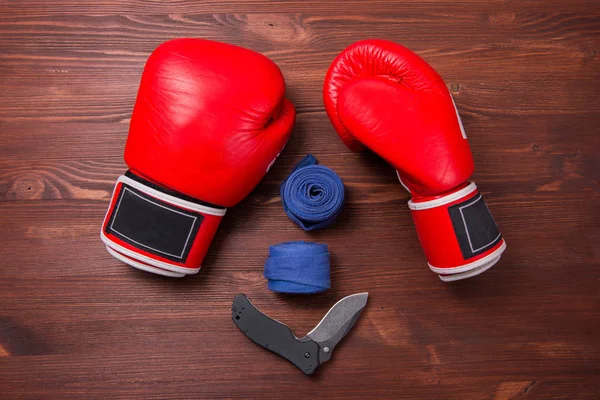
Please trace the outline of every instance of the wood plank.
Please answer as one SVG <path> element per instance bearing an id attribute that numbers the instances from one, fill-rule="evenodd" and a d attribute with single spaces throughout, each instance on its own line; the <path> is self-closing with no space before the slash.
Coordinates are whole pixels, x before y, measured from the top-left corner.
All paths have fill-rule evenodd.
<path id="1" fill-rule="evenodd" d="M 217 0 L 173 0 L 159 1 L 127 0 L 105 0 L 97 1 L 92 4 L 75 0 L 31 0 L 24 2 L 17 0 L 7 0 L 1 3 L 0 13 L 8 15 L 16 15 L 25 14 L 39 16 L 50 16 L 56 14 L 80 15 L 85 14 L 105 14 L 132 13 L 143 15 L 164 13 L 166 9 L 171 13 L 200 13 L 204 14 L 221 13 L 247 13 L 251 12 L 268 13 L 282 12 L 289 13 L 319 12 L 325 14 L 364 14 L 371 11 L 400 14 L 406 11 L 418 12 L 427 9 L 443 12 L 449 9 L 463 13 L 485 10 L 515 11 L 573 11 L 585 13 L 598 8 L 597 2 L 593 0 L 573 0 L 567 4 L 563 1 L 551 0 L 540 3 L 535 0 L 492 0 L 488 1 L 458 0 L 447 1 L 421 0 L 417 2 L 408 0 L 379 0 L 372 6 L 373 10 L 365 10 L 365 3 L 360 0 L 342 0 L 325 2 L 318 0 L 237 0 L 233 2 L 224 2 Z"/>
<path id="2" fill-rule="evenodd" d="M 596 150 L 600 144 L 597 128 L 584 117 L 567 118 L 561 114 L 540 119 L 517 116 L 485 116 L 463 112 L 463 123 L 469 136 L 476 166 L 473 178 L 485 192 L 495 193 L 516 192 L 567 192 L 575 190 L 597 192 L 600 178 L 600 156 Z M 127 169 L 122 157 L 127 131 L 127 124 L 99 124 L 112 130 L 89 133 L 97 124 L 44 124 L 28 134 L 29 123 L 21 122 L 17 124 L 23 131 L 21 135 L 3 135 L 4 145 L 0 152 L 5 160 L 0 162 L 0 201 L 47 199 L 70 199 L 107 201 L 111 194 L 115 179 Z M 324 164 L 335 170 L 342 178 L 347 186 L 364 186 L 367 198 L 382 196 L 382 185 L 391 185 L 387 198 L 397 199 L 406 198 L 391 168 L 371 153 L 353 154 L 343 144 L 334 132 L 324 112 L 299 115 L 296 127 L 283 154 L 265 179 L 266 184 L 278 186 L 304 154 L 312 153 Z M 510 179 L 511 187 L 506 186 L 506 178 Z M 571 140 L 564 140 L 566 134 Z"/>
<path id="3" fill-rule="evenodd" d="M 130 112 L 144 62 L 149 53 L 161 42 L 177 36 L 198 36 L 210 39 L 228 41 L 263 52 L 280 65 L 288 82 L 290 96 L 301 112 L 322 108 L 321 91 L 322 79 L 330 62 L 339 51 L 358 38 L 354 32 L 370 28 L 372 36 L 398 41 L 422 55 L 431 62 L 453 87 L 477 93 L 480 107 L 495 108 L 496 97 L 508 98 L 521 115 L 529 112 L 550 113 L 568 90 L 568 100 L 558 105 L 567 113 L 598 108 L 597 97 L 590 104 L 589 83 L 597 80 L 596 55 L 600 12 L 591 15 L 538 13 L 503 16 L 494 15 L 462 14 L 450 20 L 443 14 L 426 15 L 416 14 L 394 18 L 383 15 L 344 19 L 315 16 L 277 15 L 201 15 L 194 24 L 164 14 L 141 20 L 119 16 L 82 17 L 60 16 L 44 20 L 19 18 L 1 25 L 0 34 L 7 38 L 0 60 L 0 70 L 13 78 L 4 82 L 5 93 L 13 100 L 0 115 L 0 119 L 11 121 L 29 118 L 32 106 L 36 107 L 36 117 L 49 121 L 66 118 L 77 121 L 87 118 L 93 120 L 123 118 Z M 442 30 L 456 31 L 452 42 L 430 42 L 431 35 L 446 35 Z M 331 30 L 347 34 L 330 35 Z M 580 70 L 576 76 L 572 74 L 573 68 Z M 467 24 L 470 30 L 459 29 Z M 29 107 L 21 107 L 25 101 Z"/>

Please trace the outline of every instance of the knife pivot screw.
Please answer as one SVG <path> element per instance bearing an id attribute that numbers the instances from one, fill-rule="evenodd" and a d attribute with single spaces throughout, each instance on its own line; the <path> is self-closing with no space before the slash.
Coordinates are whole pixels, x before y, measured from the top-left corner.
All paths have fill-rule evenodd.
<path id="1" fill-rule="evenodd" d="M 330 350 L 329 347 L 324 347 L 323 351 L 325 352 L 323 353 L 329 353 Z"/>
<path id="2" fill-rule="evenodd" d="M 305 352 L 304 355 L 305 358 L 310 358 L 311 354 L 309 352 Z"/>

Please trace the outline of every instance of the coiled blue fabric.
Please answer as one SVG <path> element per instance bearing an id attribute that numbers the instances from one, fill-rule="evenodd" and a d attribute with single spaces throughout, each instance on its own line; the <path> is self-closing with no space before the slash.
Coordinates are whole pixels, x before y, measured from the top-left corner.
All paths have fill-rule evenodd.
<path id="1" fill-rule="evenodd" d="M 300 241 L 293 241 L 269 246 L 269 256 L 265 262 L 264 269 L 264 275 L 268 280 L 268 288 L 273 291 L 283 293 L 293 293 L 306 294 L 322 292 L 330 288 L 330 254 L 326 244 Z"/>
<path id="2" fill-rule="evenodd" d="M 281 183 L 280 193 L 284 210 L 290 219 L 306 231 L 310 231 L 326 227 L 332 224 L 339 215 L 343 207 L 345 193 L 342 181 L 334 171 L 324 166 L 315 165 L 317 161 L 315 157 L 309 154 L 300 161 L 289 176 Z"/>

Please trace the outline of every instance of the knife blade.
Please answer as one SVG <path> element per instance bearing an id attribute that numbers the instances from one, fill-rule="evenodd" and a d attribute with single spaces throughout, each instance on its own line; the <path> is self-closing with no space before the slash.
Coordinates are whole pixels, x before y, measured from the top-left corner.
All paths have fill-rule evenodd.
<path id="1" fill-rule="evenodd" d="M 319 323 L 306 336 L 299 338 L 284 324 L 269 317 L 258 310 L 243 293 L 235 296 L 232 306 L 232 320 L 241 331 L 253 342 L 285 358 L 308 375 L 312 374 L 318 366 L 330 359 L 332 351 L 350 330 L 358 319 L 366 304 L 368 292 L 347 296 L 336 303 L 326 314 Z"/>

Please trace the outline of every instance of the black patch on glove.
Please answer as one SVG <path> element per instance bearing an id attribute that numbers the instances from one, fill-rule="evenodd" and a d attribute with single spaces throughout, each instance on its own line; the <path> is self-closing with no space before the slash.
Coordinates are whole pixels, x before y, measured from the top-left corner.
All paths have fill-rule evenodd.
<path id="1" fill-rule="evenodd" d="M 488 250 L 498 243 L 503 238 L 481 194 L 477 191 L 476 195 L 458 204 L 456 204 L 448 208 L 449 213 L 458 241 L 463 257 L 467 259 L 474 257 Z"/>
<path id="2" fill-rule="evenodd" d="M 177 262 L 185 262 L 204 217 L 199 213 L 184 209 L 150 196 L 124 183 L 120 187 L 117 199 L 106 228 L 106 234 L 112 234 L 128 244 L 165 259 Z"/>

